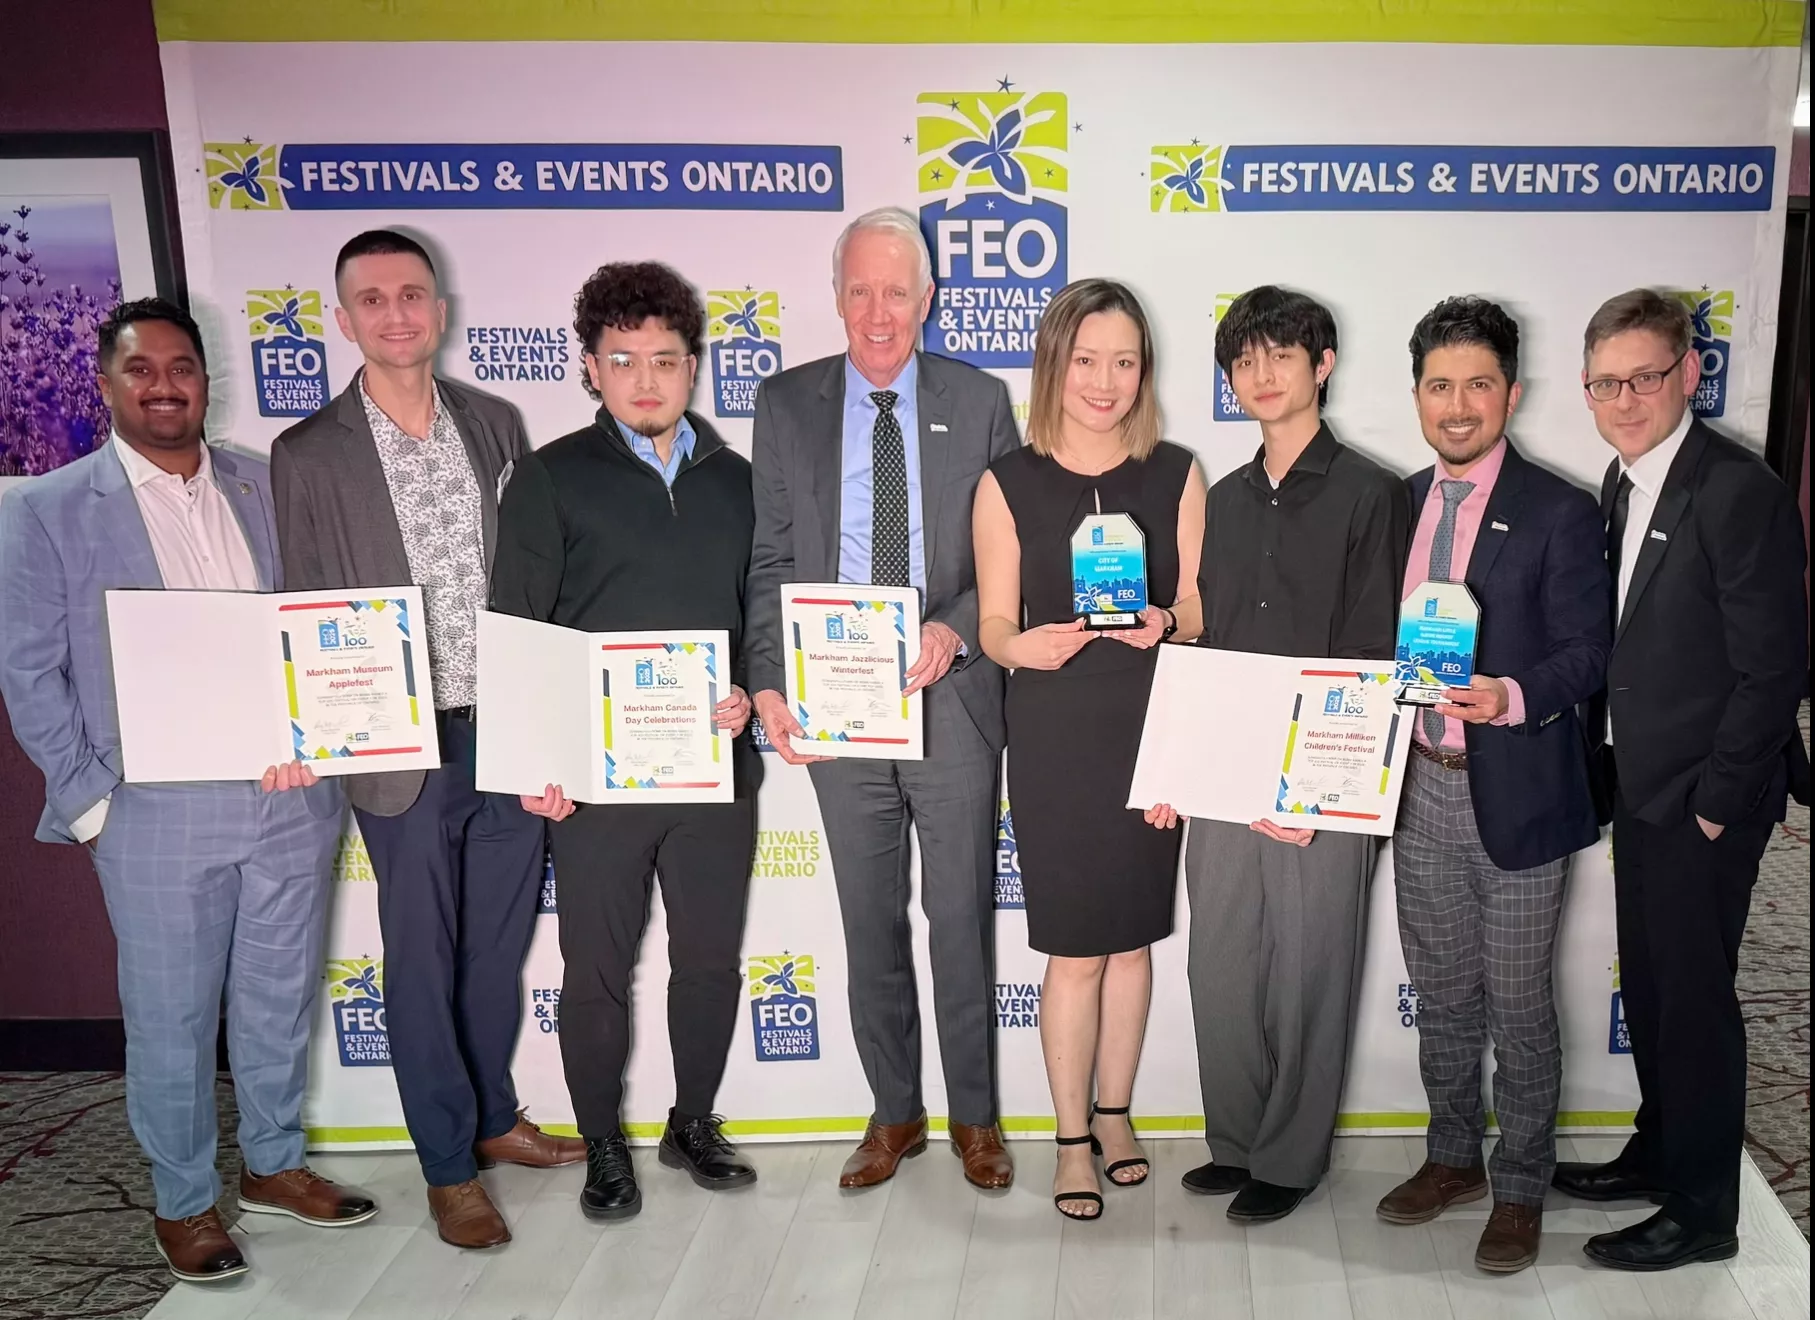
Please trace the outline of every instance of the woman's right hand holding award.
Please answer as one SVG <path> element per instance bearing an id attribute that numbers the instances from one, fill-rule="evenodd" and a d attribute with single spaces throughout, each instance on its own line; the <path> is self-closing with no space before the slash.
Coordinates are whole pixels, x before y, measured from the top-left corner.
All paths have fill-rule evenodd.
<path id="1" fill-rule="evenodd" d="M 1079 618 L 1065 623 L 1051 623 L 1024 630 L 1012 639 L 1014 667 L 1051 671 L 1059 669 L 1096 636 L 1095 632 L 1087 630 L 1083 619 Z"/>

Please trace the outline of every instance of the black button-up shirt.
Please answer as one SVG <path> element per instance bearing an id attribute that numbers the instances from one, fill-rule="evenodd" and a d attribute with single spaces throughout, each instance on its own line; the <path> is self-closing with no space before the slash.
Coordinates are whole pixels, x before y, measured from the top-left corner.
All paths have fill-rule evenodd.
<path id="1" fill-rule="evenodd" d="M 1337 441 L 1326 422 L 1275 489 L 1264 468 L 1264 447 L 1251 462 L 1225 475 L 1208 491 L 1205 536 L 1199 579 L 1205 617 L 1200 644 L 1221 649 L 1296 656 L 1390 660 L 1394 655 L 1400 595 L 1411 531 L 1409 498 L 1402 479 Z"/>

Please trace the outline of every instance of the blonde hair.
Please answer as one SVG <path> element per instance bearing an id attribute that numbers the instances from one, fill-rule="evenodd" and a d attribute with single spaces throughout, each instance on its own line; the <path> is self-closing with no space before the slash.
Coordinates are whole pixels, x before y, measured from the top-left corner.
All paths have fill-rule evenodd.
<path id="1" fill-rule="evenodd" d="M 1122 283 L 1103 279 L 1086 279 L 1069 284 L 1054 297 L 1042 316 L 1033 359 L 1029 417 L 1025 430 L 1027 442 L 1037 454 L 1052 456 L 1062 430 L 1062 397 L 1072 351 L 1082 322 L 1093 314 L 1121 312 L 1132 320 L 1140 333 L 1141 376 L 1134 403 L 1120 424 L 1120 439 L 1130 457 L 1141 461 L 1151 454 L 1161 441 L 1162 421 L 1157 395 L 1152 338 L 1147 318 L 1135 294 Z"/>

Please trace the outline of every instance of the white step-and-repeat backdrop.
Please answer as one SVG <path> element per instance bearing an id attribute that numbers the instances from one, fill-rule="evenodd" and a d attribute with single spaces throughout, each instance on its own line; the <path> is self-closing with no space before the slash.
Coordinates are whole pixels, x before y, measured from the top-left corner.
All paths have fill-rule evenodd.
<path id="1" fill-rule="evenodd" d="M 1526 453 L 1594 489 L 1608 460 L 1578 390 L 1581 328 L 1602 298 L 1641 283 L 1680 291 L 1693 306 L 1704 384 L 1695 406 L 1728 432 L 1762 444 L 1768 406 L 1797 50 L 1777 4 L 1724 4 L 1689 48 L 1649 4 L 1589 4 L 1609 45 L 1572 44 L 1583 5 L 1508 3 L 1468 7 L 1507 14 L 1508 38 L 1561 45 L 1328 40 L 1307 5 L 1268 44 L 1092 44 L 1070 29 L 1061 44 L 837 44 L 449 40 L 417 20 L 410 41 L 167 41 L 163 48 L 190 294 L 210 343 L 213 437 L 255 452 L 347 384 L 359 359 L 332 322 L 334 255 L 355 231 L 387 224 L 419 234 L 438 256 L 452 311 L 443 371 L 513 402 L 539 444 L 591 417 L 570 319 L 574 292 L 601 262 L 651 258 L 673 263 L 707 297 L 712 323 L 695 404 L 747 453 L 753 392 L 765 374 L 843 349 L 830 283 L 830 247 L 849 217 L 884 203 L 916 208 L 933 243 L 938 289 L 925 346 L 997 371 L 1024 404 L 1031 344 L 1045 301 L 1071 278 L 1113 275 L 1137 289 L 1155 321 L 1167 435 L 1195 449 L 1211 481 L 1246 459 L 1259 443 L 1211 361 L 1215 316 L 1239 290 L 1278 281 L 1312 292 L 1335 308 L 1343 341 L 1328 411 L 1343 438 L 1405 474 L 1429 462 L 1413 414 L 1406 340 L 1417 318 L 1442 296 L 1471 291 L 1504 301 L 1523 325 L 1525 394 L 1515 432 Z M 803 1137 L 859 1130 L 870 1102 L 847 1022 L 845 959 L 825 831 L 805 772 L 768 758 L 745 949 L 747 991 L 719 1104 L 745 1136 Z M 339 861 L 307 1116 L 320 1144 L 405 1140 L 384 1031 L 384 974 L 371 865 L 355 836 Z M 1623 1125 L 1636 1103 L 1621 1006 L 1606 842 L 1577 859 L 1556 964 L 1566 1050 L 1565 1125 Z M 1417 995 L 1402 966 L 1388 855 L 1373 888 L 1371 937 L 1342 1123 L 1353 1130 L 1418 1128 L 1426 1113 L 1416 1062 Z M 1011 810 L 1004 802 L 996 861 L 1001 1106 L 1011 1133 L 1052 1130 L 1037 1027 L 1043 959 L 1027 948 Z M 1190 919 L 1181 888 L 1175 936 L 1155 948 L 1155 995 L 1135 1107 L 1151 1132 L 1202 1127 L 1182 933 Z M 572 1122 L 560 1064 L 556 885 L 550 880 L 527 969 L 516 1078 L 533 1117 Z M 672 1097 L 665 1025 L 666 937 L 658 899 L 636 981 L 636 1044 L 625 1116 L 636 1134 L 654 1134 Z M 944 1112 L 925 961 L 921 965 L 929 1110 Z M 1330 0 L 1349 38 L 1369 7 Z M 326 27 L 357 6 L 326 5 Z"/>

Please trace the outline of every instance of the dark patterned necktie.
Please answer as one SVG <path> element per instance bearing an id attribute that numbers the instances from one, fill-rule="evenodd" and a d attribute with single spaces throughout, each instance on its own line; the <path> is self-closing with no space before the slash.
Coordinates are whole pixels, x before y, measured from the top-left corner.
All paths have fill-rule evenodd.
<path id="1" fill-rule="evenodd" d="M 1619 613 L 1619 587 L 1623 555 L 1623 542 L 1628 522 L 1631 496 L 1635 486 L 1628 474 L 1622 473 L 1619 479 L 1608 525 L 1606 559 L 1615 594 L 1615 620 L 1617 625 Z"/>
<path id="2" fill-rule="evenodd" d="M 1439 483 L 1444 506 L 1433 539 L 1428 568 L 1429 579 L 1433 581 L 1450 581 L 1458 507 L 1475 488 L 1475 482 L 1444 480 Z M 1422 726 L 1428 742 L 1434 749 L 1442 745 L 1447 719 L 1433 708 L 1426 708 L 1422 713 Z"/>
<path id="3" fill-rule="evenodd" d="M 899 396 L 892 390 L 876 390 L 868 396 L 879 410 L 872 433 L 873 522 L 871 584 L 904 588 L 909 585 L 909 540 L 908 491 L 903 434 L 893 410 Z"/>

